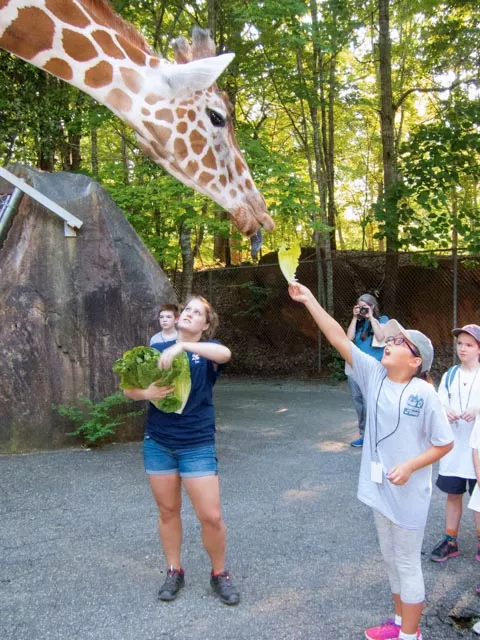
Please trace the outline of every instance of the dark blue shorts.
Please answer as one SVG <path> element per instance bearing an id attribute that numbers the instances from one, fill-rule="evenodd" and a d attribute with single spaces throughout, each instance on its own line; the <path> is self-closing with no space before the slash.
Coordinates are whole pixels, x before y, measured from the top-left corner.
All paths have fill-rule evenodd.
<path id="1" fill-rule="evenodd" d="M 476 483 L 476 479 L 468 479 L 452 476 L 445 476 L 439 475 L 436 482 L 437 487 L 442 491 L 448 494 L 460 495 L 465 493 L 467 489 L 467 483 L 468 485 L 468 491 L 471 496 Z"/>
<path id="2" fill-rule="evenodd" d="M 202 445 L 189 448 L 175 449 L 168 448 L 155 442 L 150 436 L 145 436 L 143 444 L 143 450 L 145 470 L 148 475 L 164 475 L 176 473 L 185 478 L 218 475 L 218 463 L 215 445 Z"/>

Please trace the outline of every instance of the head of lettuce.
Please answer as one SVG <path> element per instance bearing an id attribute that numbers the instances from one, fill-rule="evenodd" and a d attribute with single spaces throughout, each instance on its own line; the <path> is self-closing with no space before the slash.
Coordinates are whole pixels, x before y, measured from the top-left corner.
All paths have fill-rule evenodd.
<path id="1" fill-rule="evenodd" d="M 153 347 L 139 346 L 126 351 L 120 359 L 115 362 L 112 368 L 113 372 L 120 376 L 120 389 L 140 388 L 144 389 L 154 382 L 161 386 L 174 386 L 175 388 L 173 392 L 161 400 L 153 402 L 156 408 L 166 413 L 182 413 L 189 396 L 191 387 L 189 360 L 187 355 L 184 351 L 174 358 L 170 369 L 160 369 L 157 364 L 161 353 Z"/>

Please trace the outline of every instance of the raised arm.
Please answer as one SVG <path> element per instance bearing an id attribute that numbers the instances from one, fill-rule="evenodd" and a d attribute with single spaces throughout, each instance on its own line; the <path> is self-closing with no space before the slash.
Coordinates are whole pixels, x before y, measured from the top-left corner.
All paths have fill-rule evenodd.
<path id="1" fill-rule="evenodd" d="M 161 369 L 167 369 L 171 366 L 173 359 L 183 351 L 196 353 L 200 356 L 212 361 L 217 364 L 226 364 L 231 358 L 231 351 L 225 346 L 221 344 L 213 342 L 192 342 L 180 341 L 164 350 L 158 362 Z"/>
<path id="2" fill-rule="evenodd" d="M 344 330 L 338 322 L 325 311 L 308 288 L 296 282 L 289 284 L 289 293 L 292 299 L 305 305 L 315 322 L 332 346 L 336 349 L 349 365 L 352 365 L 352 347 L 351 342 Z"/>

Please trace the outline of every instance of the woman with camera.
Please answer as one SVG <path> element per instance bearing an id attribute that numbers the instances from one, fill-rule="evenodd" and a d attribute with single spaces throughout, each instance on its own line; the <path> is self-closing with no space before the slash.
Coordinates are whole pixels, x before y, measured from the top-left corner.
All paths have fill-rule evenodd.
<path id="1" fill-rule="evenodd" d="M 386 315 L 380 315 L 378 300 L 374 296 L 366 293 L 359 297 L 353 309 L 353 316 L 347 331 L 348 338 L 362 351 L 374 357 L 380 361 L 383 355 L 383 346 L 377 345 L 383 343 L 385 338 L 383 326 L 389 319 Z M 360 388 L 353 378 L 349 375 L 348 367 L 345 367 L 348 381 L 358 418 L 359 438 L 350 443 L 352 447 L 363 447 L 366 417 L 366 405 Z"/>

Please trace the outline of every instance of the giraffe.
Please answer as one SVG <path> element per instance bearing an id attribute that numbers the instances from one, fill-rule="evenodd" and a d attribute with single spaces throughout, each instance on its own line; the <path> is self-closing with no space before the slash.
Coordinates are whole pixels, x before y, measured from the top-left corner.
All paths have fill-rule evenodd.
<path id="1" fill-rule="evenodd" d="M 216 85 L 216 80 L 233 59 L 234 53 L 215 56 L 215 46 L 207 31 L 197 28 L 193 29 L 191 46 L 183 36 L 172 41 L 176 63 L 171 63 L 155 54 L 134 27 L 123 21 L 105 0 L 0 0 L 0 47 L 80 89 L 108 108 L 134 130 L 141 149 L 158 164 L 184 184 L 211 198 L 229 213 L 233 222 L 243 234 L 258 240 L 261 227 L 271 232 L 275 225 L 267 210 L 265 200 L 256 187 L 235 138 L 232 122 L 232 109 L 227 97 Z"/>

